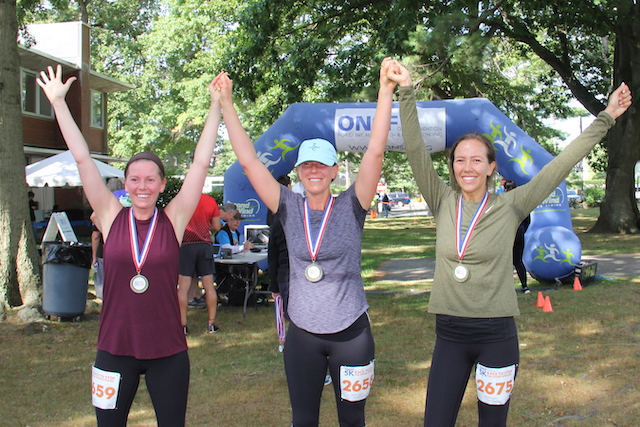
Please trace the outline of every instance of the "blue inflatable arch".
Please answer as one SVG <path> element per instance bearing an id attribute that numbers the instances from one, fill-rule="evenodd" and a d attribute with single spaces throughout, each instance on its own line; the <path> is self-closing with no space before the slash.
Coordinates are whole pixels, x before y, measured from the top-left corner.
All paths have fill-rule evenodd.
<path id="1" fill-rule="evenodd" d="M 431 152 L 437 152 L 451 146 L 458 137 L 468 132 L 479 132 L 487 135 L 493 142 L 496 149 L 498 171 L 503 176 L 519 185 L 526 183 L 554 157 L 540 146 L 485 98 L 470 99 L 418 102 L 417 106 L 425 143 Z M 376 103 L 324 103 L 318 104 L 298 103 L 290 106 L 276 122 L 254 143 L 260 159 L 275 176 L 289 173 L 293 168 L 300 142 L 310 138 L 323 138 L 333 143 L 338 150 L 359 152 L 366 151 Z M 531 213 L 531 224 L 526 235 L 524 262 L 530 274 L 537 279 L 549 281 L 569 276 L 581 258 L 581 244 L 572 227 L 565 182 Z M 248 223 L 265 224 L 267 210 L 249 182 L 240 165 L 236 162 L 226 172 L 224 178 L 224 200 L 236 203 Z M 398 106 L 394 103 L 387 150 L 404 151 Z"/>

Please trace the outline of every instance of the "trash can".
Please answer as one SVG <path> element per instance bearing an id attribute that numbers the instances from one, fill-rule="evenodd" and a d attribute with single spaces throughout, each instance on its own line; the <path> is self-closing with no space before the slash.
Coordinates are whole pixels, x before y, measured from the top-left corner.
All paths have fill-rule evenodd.
<path id="1" fill-rule="evenodd" d="M 85 312 L 88 286 L 88 281 L 92 258 L 91 244 L 79 242 L 42 242 L 43 278 L 43 310 L 47 315 L 62 318 L 73 318 L 77 320 Z"/>

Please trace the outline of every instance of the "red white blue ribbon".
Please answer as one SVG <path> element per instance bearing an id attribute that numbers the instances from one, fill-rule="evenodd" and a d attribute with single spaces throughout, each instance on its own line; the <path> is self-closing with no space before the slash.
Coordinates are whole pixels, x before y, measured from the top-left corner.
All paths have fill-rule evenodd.
<path id="1" fill-rule="evenodd" d="M 483 199 L 477 209 L 466 231 L 463 239 L 461 241 L 461 227 L 463 211 L 463 198 L 460 194 L 457 210 L 456 221 L 456 248 L 459 260 L 462 260 L 470 240 L 472 234 L 488 202 L 488 192 L 485 192 Z"/>
<path id="2" fill-rule="evenodd" d="M 134 215 L 133 212 L 133 208 L 130 208 L 130 213 L 129 217 L 130 225 L 130 237 L 132 253 L 134 264 L 139 275 L 139 273 L 146 260 L 155 231 L 157 223 L 158 210 L 156 207 L 143 245 L 142 251 L 139 250 L 137 234 Z"/>
<path id="3" fill-rule="evenodd" d="M 279 342 L 281 345 L 285 340 L 286 336 L 285 325 L 284 312 L 283 303 L 281 295 L 276 295 L 274 298 L 275 311 L 276 315 L 276 324 Z"/>
<path id="4" fill-rule="evenodd" d="M 308 199 L 305 199 L 304 204 L 304 211 L 305 233 L 308 248 L 312 261 L 315 261 L 326 227 L 334 202 L 334 197 L 330 195 L 330 199 L 325 209 L 319 231 L 315 241 L 312 241 L 312 235 L 309 217 Z"/>

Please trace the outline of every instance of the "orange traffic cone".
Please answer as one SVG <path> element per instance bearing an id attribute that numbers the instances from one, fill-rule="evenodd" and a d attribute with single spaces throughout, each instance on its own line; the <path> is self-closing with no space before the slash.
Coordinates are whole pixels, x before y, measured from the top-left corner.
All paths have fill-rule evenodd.
<path id="1" fill-rule="evenodd" d="M 417 222 L 417 218 L 414 218 L 414 222 Z"/>
<path id="2" fill-rule="evenodd" d="M 574 280 L 573 289 L 575 291 L 582 290 L 582 287 L 579 279 L 577 275 Z"/>
<path id="3" fill-rule="evenodd" d="M 373 210 L 371 212 L 371 219 L 376 219 L 377 217 L 377 211 Z"/>
<path id="4" fill-rule="evenodd" d="M 553 309 L 550 301 L 550 297 L 546 295 L 543 308 L 543 312 L 553 312 Z"/>
<path id="5" fill-rule="evenodd" d="M 536 308 L 543 308 L 544 306 L 544 298 L 542 292 L 539 291 L 538 293 L 537 300 Z"/>

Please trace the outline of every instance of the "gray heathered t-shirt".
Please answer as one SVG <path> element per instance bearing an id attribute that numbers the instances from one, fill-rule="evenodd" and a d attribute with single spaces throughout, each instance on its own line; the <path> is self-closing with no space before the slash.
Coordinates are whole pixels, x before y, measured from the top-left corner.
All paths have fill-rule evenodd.
<path id="1" fill-rule="evenodd" d="M 307 280 L 305 276 L 305 270 L 312 260 L 307 245 L 304 228 L 304 198 L 281 185 L 279 213 L 285 232 L 290 261 L 290 282 L 288 312 L 291 321 L 298 327 L 309 332 L 319 334 L 327 334 L 339 332 L 347 328 L 365 312 L 368 308 L 361 275 L 361 245 L 363 229 L 367 211 L 363 209 L 358 200 L 353 186 L 336 197 L 318 253 L 316 261 L 322 268 L 324 275 L 320 281 L 314 283 Z M 325 211 L 309 209 L 313 241 L 315 240 Z"/>

